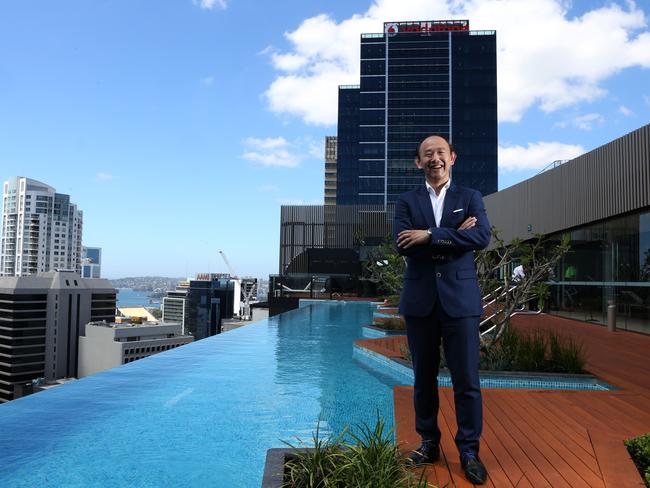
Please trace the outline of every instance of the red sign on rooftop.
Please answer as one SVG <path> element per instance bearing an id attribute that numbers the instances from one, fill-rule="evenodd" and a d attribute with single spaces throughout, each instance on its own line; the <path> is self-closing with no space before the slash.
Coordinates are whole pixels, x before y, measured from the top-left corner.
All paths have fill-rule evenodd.
<path id="1" fill-rule="evenodd" d="M 416 33 L 459 31 L 469 31 L 469 20 L 440 20 L 438 21 L 402 22 L 389 22 L 384 24 L 384 32 L 390 35 L 395 35 L 398 33 L 412 32 Z"/>

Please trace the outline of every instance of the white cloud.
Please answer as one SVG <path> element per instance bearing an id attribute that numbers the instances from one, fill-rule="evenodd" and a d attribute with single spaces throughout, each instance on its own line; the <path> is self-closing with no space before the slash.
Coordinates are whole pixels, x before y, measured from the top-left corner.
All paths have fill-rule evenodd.
<path id="1" fill-rule="evenodd" d="M 525 147 L 519 145 L 513 146 L 500 146 L 498 156 L 499 168 L 507 171 L 526 170 L 535 169 L 540 170 L 544 168 L 554 161 L 572 159 L 585 153 L 585 149 L 580 145 L 565 144 L 557 142 L 542 142 L 530 143 Z"/>
<path id="2" fill-rule="evenodd" d="M 210 76 L 208 76 L 200 79 L 201 84 L 206 85 L 204 86 L 209 86 L 213 85 L 214 81 L 214 77 Z"/>
<path id="3" fill-rule="evenodd" d="M 243 159 L 259 163 L 265 166 L 296 167 L 303 161 L 304 155 L 295 152 L 294 145 L 290 143 L 282 137 L 260 139 L 258 138 L 249 137 L 244 142 L 246 149 L 242 155 Z"/>
<path id="4" fill-rule="evenodd" d="M 577 116 L 570 120 L 566 121 L 558 122 L 554 124 L 556 127 L 563 128 L 570 126 L 583 130 L 588 131 L 592 129 L 595 124 L 604 124 L 604 118 L 601 114 L 597 113 L 589 113 L 587 114 Z"/>
<path id="5" fill-rule="evenodd" d="M 205 9 L 210 10 L 217 6 L 222 9 L 227 9 L 227 0 L 193 0 L 193 5 L 199 5 L 201 9 Z"/>
<path id="6" fill-rule="evenodd" d="M 591 10 L 579 17 L 571 17 L 567 11 L 567 0 L 415 0 L 408 2 L 397 0 L 376 0 L 367 11 L 339 22 L 324 14 L 305 19 L 295 31 L 284 33 L 291 46 L 287 52 L 281 52 L 269 47 L 265 49 L 279 74 L 264 94 L 272 111 L 294 115 L 311 124 L 333 125 L 337 118 L 337 85 L 359 83 L 359 37 L 361 33 L 381 32 L 385 20 L 468 18 L 472 29 L 497 30 L 499 87 L 499 120 L 515 122 L 520 120 L 526 110 L 536 105 L 546 112 L 598 99 L 607 92 L 600 84 L 611 75 L 631 66 L 650 67 L 650 36 L 643 11 L 630 1 L 623 6 L 612 3 Z"/>
<path id="7" fill-rule="evenodd" d="M 96 179 L 102 181 L 106 181 L 114 179 L 114 176 L 111 174 L 106 173 L 102 172 L 100 172 L 96 174 Z"/>
<path id="8" fill-rule="evenodd" d="M 630 109 L 627 107 L 623 105 L 621 105 L 618 110 L 619 112 L 620 113 L 625 116 L 630 116 L 634 115 L 634 112 Z"/>

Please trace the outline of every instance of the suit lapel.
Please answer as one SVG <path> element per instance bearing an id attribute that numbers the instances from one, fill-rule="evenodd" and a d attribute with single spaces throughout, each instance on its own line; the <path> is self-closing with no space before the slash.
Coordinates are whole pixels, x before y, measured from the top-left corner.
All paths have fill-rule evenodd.
<path id="1" fill-rule="evenodd" d="M 445 197 L 443 208 L 443 212 L 440 227 L 450 227 L 451 218 L 453 214 L 453 210 L 458 209 L 457 205 L 459 201 L 459 193 L 456 187 L 453 182 L 447 190 Z"/>
<path id="2" fill-rule="evenodd" d="M 429 228 L 436 227 L 431 200 L 428 192 L 425 185 L 421 185 L 423 186 L 418 187 L 417 193 L 417 197 L 419 205 L 425 220 Z"/>

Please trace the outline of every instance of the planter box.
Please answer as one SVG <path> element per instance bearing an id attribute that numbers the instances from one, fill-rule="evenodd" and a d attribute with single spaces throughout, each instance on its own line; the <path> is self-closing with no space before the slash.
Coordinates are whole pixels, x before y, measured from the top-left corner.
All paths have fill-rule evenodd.
<path id="1" fill-rule="evenodd" d="M 267 450 L 265 465 L 261 487 L 264 488 L 280 488 L 284 480 L 285 466 L 286 462 L 295 458 L 296 449 L 294 449 L 288 447 L 286 448 L 272 448 Z M 309 450 L 306 448 L 297 449 L 298 451 L 304 451 L 302 452 Z"/>

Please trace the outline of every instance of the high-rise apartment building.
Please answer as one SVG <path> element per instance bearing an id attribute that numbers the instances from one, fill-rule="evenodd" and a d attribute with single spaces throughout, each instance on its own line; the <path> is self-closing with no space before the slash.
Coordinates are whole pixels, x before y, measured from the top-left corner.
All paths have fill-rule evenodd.
<path id="1" fill-rule="evenodd" d="M 82 270 L 81 275 L 85 278 L 101 278 L 101 260 L 102 248 L 82 246 L 82 255 L 81 262 Z"/>
<path id="2" fill-rule="evenodd" d="M 23 177 L 12 177 L 3 185 L 2 230 L 0 248 L 0 276 L 24 276 L 59 269 L 71 270 L 81 273 L 82 239 L 82 213 L 75 204 L 71 203 L 69 195 L 57 193 L 54 188 L 38 181 Z"/>
<path id="3" fill-rule="evenodd" d="M 336 173 L 337 151 L 337 136 L 325 136 L 325 169 L 324 192 L 324 205 L 336 205 Z"/>
<path id="4" fill-rule="evenodd" d="M 115 321 L 116 292 L 109 281 L 100 279 L 83 279 L 73 271 L 39 273 L 31 276 L 15 277 L 0 277 L 0 402 L 13 400 L 15 387 L 42 377 L 47 381 L 68 377 L 78 377 L 78 349 L 79 337 L 85 333 L 85 326 L 88 322 L 105 320 L 111 322 Z"/>
<path id="5" fill-rule="evenodd" d="M 433 132 L 448 137 L 459 155 L 458 163 L 453 168 L 452 179 L 459 184 L 478 189 L 485 195 L 497 191 L 497 128 L 496 31 L 470 31 L 468 20 L 389 22 L 384 24 L 384 33 L 361 35 L 360 86 L 339 86 L 338 158 L 337 163 L 337 204 L 393 204 L 398 195 L 422 184 L 422 173 L 414 166 L 414 153 L 417 142 Z"/>

